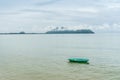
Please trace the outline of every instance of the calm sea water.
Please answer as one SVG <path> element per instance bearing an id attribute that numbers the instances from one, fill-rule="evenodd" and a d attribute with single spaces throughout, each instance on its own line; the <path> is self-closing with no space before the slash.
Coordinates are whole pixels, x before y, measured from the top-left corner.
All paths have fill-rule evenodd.
<path id="1" fill-rule="evenodd" d="M 53 34 L 49 35 L 50 34 L 43 34 L 41 35 L 0 35 L 0 80 L 120 80 L 120 34 L 83 34 L 56 34 L 58 35 Z M 85 64 L 71 63 L 69 63 L 67 59 L 71 57 L 81 57 L 88 58 L 90 59 L 89 64 Z"/>

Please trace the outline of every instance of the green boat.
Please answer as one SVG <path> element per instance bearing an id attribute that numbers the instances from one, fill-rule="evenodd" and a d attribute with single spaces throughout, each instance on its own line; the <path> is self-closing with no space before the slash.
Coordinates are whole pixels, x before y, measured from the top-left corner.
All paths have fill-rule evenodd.
<path id="1" fill-rule="evenodd" d="M 69 60 L 68 58 L 69 62 L 73 62 L 82 63 L 88 63 L 89 59 L 83 58 L 69 58 Z"/>

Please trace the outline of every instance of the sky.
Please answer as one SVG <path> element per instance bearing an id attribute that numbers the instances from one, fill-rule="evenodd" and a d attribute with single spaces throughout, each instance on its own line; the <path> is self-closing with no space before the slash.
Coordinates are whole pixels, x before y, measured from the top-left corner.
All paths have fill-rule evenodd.
<path id="1" fill-rule="evenodd" d="M 86 28 L 91 29 L 97 31 L 103 31 L 114 32 L 120 32 L 120 0 L 0 0 L 0 32 L 16 32 L 20 31 L 31 32 L 44 32 L 48 30 L 52 29 L 56 27 L 60 27 L 63 26 L 67 28 L 68 29 L 79 29 Z"/>

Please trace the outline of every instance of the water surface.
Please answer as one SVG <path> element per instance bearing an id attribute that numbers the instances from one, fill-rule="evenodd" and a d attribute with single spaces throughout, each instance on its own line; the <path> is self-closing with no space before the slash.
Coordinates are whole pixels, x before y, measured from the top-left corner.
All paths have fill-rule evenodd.
<path id="1" fill-rule="evenodd" d="M 40 35 L 0 35 L 0 80 L 120 80 L 120 52 L 120 34 L 49 34 L 42 34 Z M 88 58 L 90 59 L 89 63 L 91 63 L 89 65 L 85 64 L 69 63 L 67 59 L 71 57 L 81 57 Z"/>

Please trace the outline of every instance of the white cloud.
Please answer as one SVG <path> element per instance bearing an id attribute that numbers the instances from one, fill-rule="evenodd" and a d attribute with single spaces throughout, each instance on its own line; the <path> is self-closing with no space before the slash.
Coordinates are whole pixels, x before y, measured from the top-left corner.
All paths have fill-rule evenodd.
<path id="1" fill-rule="evenodd" d="M 120 3 L 111 3 L 107 5 L 108 8 L 113 9 L 119 9 L 120 7 Z"/>
<path id="2" fill-rule="evenodd" d="M 117 29 L 120 29 L 119 27 L 120 15 L 120 1 L 118 0 L 58 0 L 29 0 L 29 3 L 28 0 L 20 0 L 22 1 L 14 0 L 6 0 L 4 1 L 0 1 L 0 31 L 16 31 L 20 30 L 31 31 L 43 31 L 47 30 L 48 26 L 65 26 L 70 28 L 71 29 L 84 28 L 88 28 L 96 30 L 113 30 L 120 31 Z"/>

